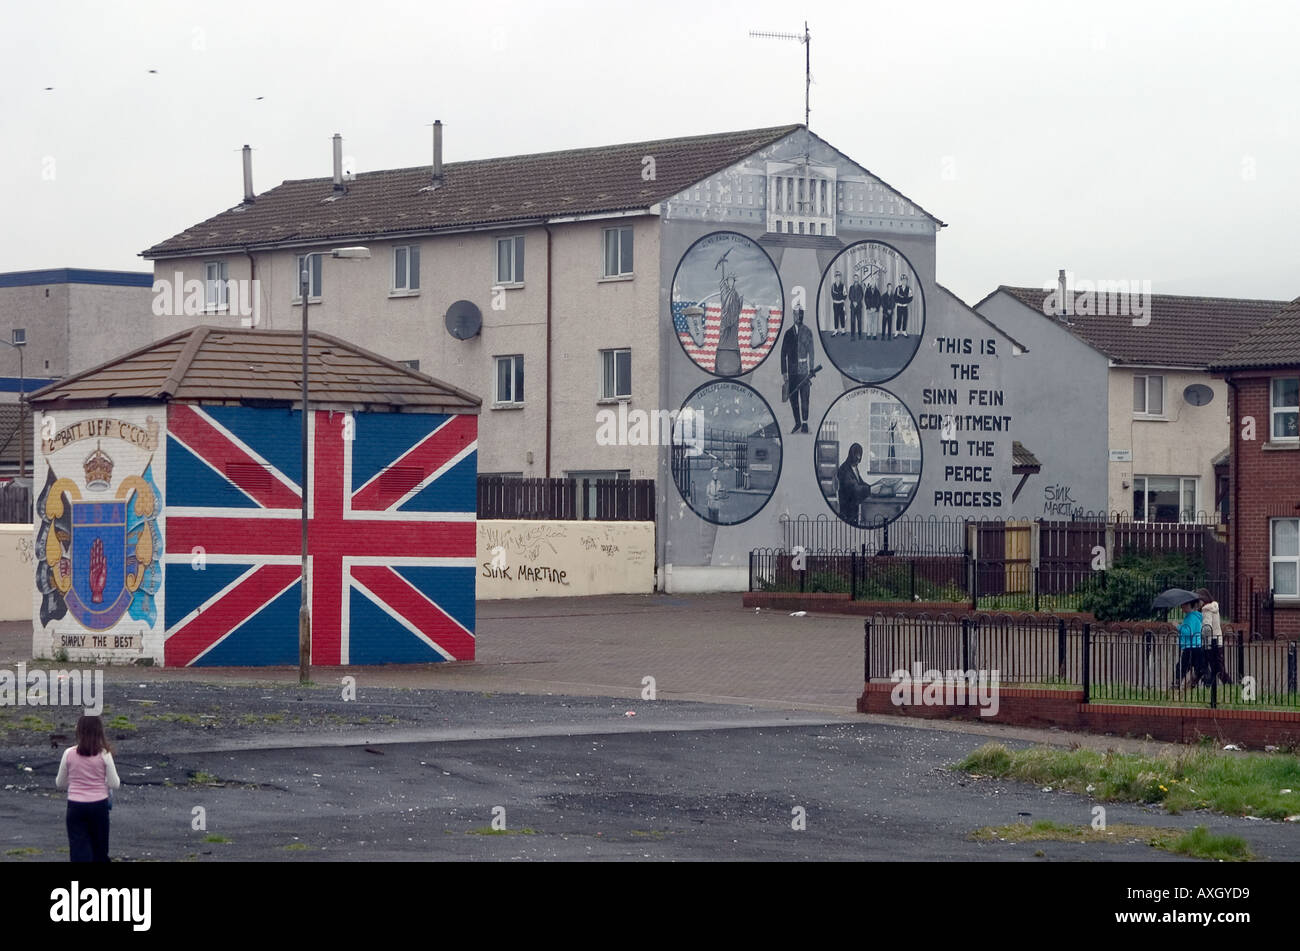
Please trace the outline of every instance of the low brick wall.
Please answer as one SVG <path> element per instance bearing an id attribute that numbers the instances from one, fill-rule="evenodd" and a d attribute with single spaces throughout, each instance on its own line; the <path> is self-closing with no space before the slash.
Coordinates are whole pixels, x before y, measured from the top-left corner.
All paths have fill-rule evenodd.
<path id="1" fill-rule="evenodd" d="M 981 716 L 976 706 L 949 706 L 895 705 L 890 698 L 894 685 L 887 682 L 867 682 L 856 707 L 860 713 L 888 714 L 935 719 L 967 719 L 1034 727 L 1050 727 L 1101 734 L 1130 735 L 1174 742 L 1195 743 L 1205 736 L 1255 749 L 1268 745 L 1300 747 L 1300 712 L 1228 710 L 1219 709 L 1099 704 L 1084 704 L 1082 690 L 1057 690 L 1004 687 L 998 690 L 998 709 L 995 716 Z"/>

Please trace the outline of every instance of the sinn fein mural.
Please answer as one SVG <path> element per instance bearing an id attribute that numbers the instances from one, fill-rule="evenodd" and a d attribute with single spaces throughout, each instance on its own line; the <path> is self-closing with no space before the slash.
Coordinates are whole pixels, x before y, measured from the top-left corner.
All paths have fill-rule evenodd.
<path id="1" fill-rule="evenodd" d="M 924 295 L 914 269 L 903 255 L 881 241 L 861 241 L 844 248 L 832 261 L 821 281 L 818 302 L 818 326 L 821 344 L 831 362 L 847 376 L 860 383 L 871 384 L 893 379 L 910 363 L 923 337 L 925 322 Z"/>
<path id="2" fill-rule="evenodd" d="M 734 525 L 755 516 L 769 500 L 781 473 L 782 445 L 779 427 L 768 403 L 745 384 L 718 381 L 704 384 L 689 396 L 677 417 L 673 443 L 673 480 L 684 501 L 696 514 L 715 525 Z"/>
<path id="3" fill-rule="evenodd" d="M 741 234 L 722 232 L 701 238 L 683 257 L 677 267 L 672 286 L 672 312 L 675 331 L 682 348 L 697 366 L 718 376 L 732 377 L 751 372 L 772 350 L 781 328 L 783 296 L 780 281 L 772 261 L 757 243 Z"/>
<path id="4" fill-rule="evenodd" d="M 919 432 L 910 412 L 892 393 L 878 387 L 860 387 L 845 392 L 831 405 L 818 429 L 814 463 L 821 493 L 833 512 L 843 520 L 859 528 L 881 527 L 897 518 L 908 508 L 917 490 L 922 470 L 922 452 Z"/>

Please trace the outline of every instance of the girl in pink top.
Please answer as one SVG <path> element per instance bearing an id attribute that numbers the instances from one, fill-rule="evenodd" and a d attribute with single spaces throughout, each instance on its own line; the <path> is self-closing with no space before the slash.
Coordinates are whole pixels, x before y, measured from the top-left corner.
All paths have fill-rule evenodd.
<path id="1" fill-rule="evenodd" d="M 62 758 L 56 779 L 56 787 L 68 789 L 67 827 L 71 862 L 108 862 L 110 791 L 121 786 L 100 716 L 83 715 L 79 718 L 76 728 L 77 745 L 66 750 Z"/>

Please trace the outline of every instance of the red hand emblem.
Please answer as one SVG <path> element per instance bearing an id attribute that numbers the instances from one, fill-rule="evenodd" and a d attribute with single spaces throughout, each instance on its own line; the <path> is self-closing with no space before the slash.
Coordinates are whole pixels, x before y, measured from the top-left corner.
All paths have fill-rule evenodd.
<path id="1" fill-rule="evenodd" d="M 96 538 L 92 544 L 90 553 L 89 576 L 92 598 L 92 603 L 102 603 L 107 574 L 106 567 L 106 561 L 102 539 Z"/>

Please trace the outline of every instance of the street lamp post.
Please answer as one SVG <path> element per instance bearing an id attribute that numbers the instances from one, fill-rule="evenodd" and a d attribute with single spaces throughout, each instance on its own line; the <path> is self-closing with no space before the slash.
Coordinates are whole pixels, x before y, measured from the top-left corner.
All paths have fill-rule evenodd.
<path id="1" fill-rule="evenodd" d="M 311 654 L 311 618 L 309 597 L 308 546 L 308 494 L 311 483 L 309 468 L 309 366 L 308 362 L 309 332 L 308 312 L 311 287 L 312 254 L 303 255 L 303 265 L 300 271 L 300 291 L 303 306 L 301 340 L 301 398 L 302 414 L 301 437 L 301 558 L 299 636 L 299 665 L 300 683 L 306 684 L 310 678 Z M 332 248 L 331 256 L 340 259 L 369 259 L 370 251 L 364 247 Z"/>

